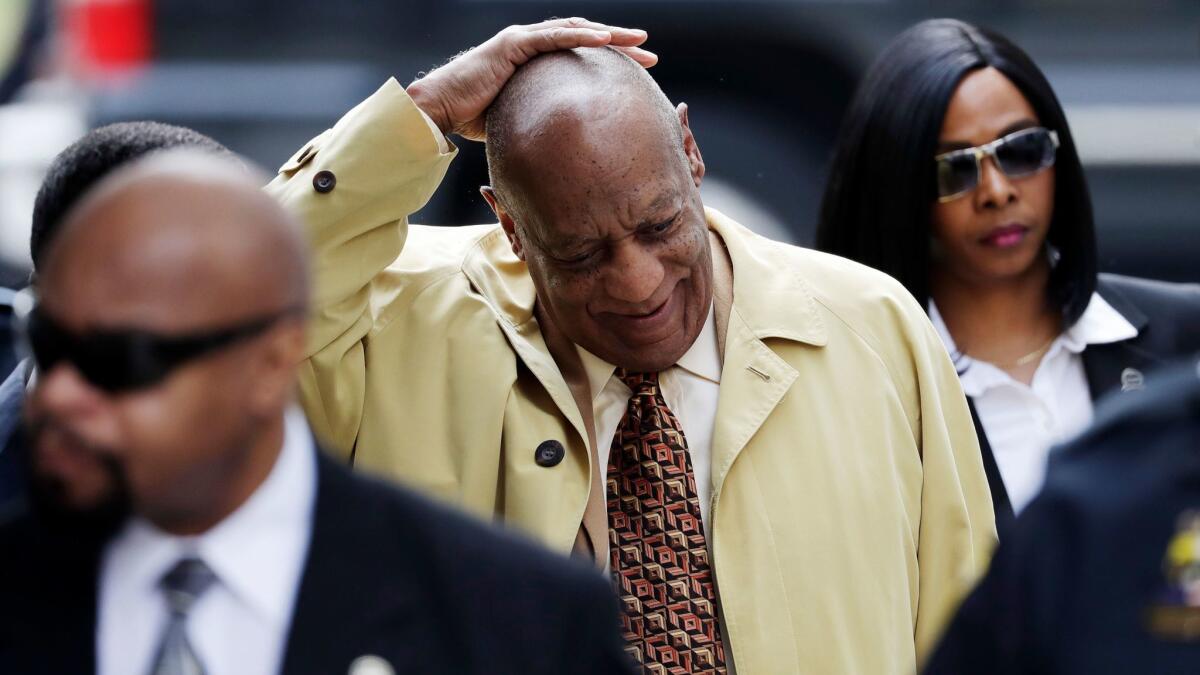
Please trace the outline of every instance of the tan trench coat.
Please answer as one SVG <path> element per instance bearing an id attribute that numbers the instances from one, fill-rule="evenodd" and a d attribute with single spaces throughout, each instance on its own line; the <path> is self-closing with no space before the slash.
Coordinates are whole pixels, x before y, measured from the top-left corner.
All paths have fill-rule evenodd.
<path id="1" fill-rule="evenodd" d="M 928 652 L 951 611 L 984 567 L 995 537 L 990 499 L 972 423 L 953 367 L 919 305 L 891 278 L 845 260 L 767 240 L 709 209 L 709 226 L 725 244 L 733 268 L 732 310 L 728 310 L 720 398 L 712 449 L 711 552 L 729 641 L 739 675 L 794 673 L 910 673 Z M 585 422 L 533 316 L 535 288 L 497 225 L 445 229 L 410 225 L 406 221 L 435 191 L 454 153 L 393 79 L 286 163 L 268 189 L 306 222 L 314 249 L 316 284 L 310 355 L 302 367 L 302 401 L 318 436 L 363 468 L 391 477 L 483 516 L 497 518 L 558 550 L 571 551 L 592 493 L 592 459 Z M 546 440 L 559 440 L 567 449 L 564 461 L 548 469 L 535 462 L 535 449 Z M 319 172 L 332 172 L 337 186 L 325 193 L 313 187 Z"/>

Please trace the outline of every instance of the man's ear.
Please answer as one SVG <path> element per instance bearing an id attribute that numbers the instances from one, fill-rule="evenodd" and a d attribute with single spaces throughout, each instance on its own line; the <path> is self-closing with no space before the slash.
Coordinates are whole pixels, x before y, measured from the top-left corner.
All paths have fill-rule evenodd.
<path id="1" fill-rule="evenodd" d="M 683 146 L 690 168 L 690 172 L 696 187 L 699 187 L 705 174 L 705 164 L 693 134 L 690 128 L 688 118 L 688 107 L 686 103 L 680 103 L 676 109 L 683 135 Z"/>
<path id="2" fill-rule="evenodd" d="M 514 254 L 521 260 L 525 260 L 523 244 L 515 228 L 515 222 L 503 204 L 499 199 L 493 187 L 489 186 L 480 186 L 480 192 L 496 216 L 509 241 Z"/>

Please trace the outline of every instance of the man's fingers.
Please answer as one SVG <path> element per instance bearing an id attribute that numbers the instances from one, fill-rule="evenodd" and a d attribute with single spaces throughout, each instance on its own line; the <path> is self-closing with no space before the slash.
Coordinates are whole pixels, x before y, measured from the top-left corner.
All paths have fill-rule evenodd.
<path id="1" fill-rule="evenodd" d="M 583 28 L 554 27 L 538 31 L 515 35 L 513 39 L 515 47 L 523 57 L 518 64 L 530 59 L 540 53 L 571 49 L 579 47 L 597 47 L 611 44 L 611 33 Z"/>
<path id="2" fill-rule="evenodd" d="M 654 53 L 647 50 L 636 47 L 621 47 L 613 46 L 617 50 L 623 52 L 645 68 L 649 68 L 657 64 L 658 60 L 658 56 Z"/>
<path id="3" fill-rule="evenodd" d="M 644 30 L 638 29 L 610 28 L 609 31 L 612 36 L 612 45 L 617 46 L 625 46 L 632 47 L 640 45 L 646 42 L 648 35 Z"/>
<path id="4" fill-rule="evenodd" d="M 645 42 L 646 36 L 645 31 L 636 31 L 637 35 L 625 33 L 619 40 L 617 34 L 601 29 L 566 26 L 553 26 L 534 31 L 510 33 L 510 39 L 521 55 L 514 64 L 518 65 L 541 53 L 584 47 L 612 46 L 627 54 L 642 66 L 648 68 L 656 64 L 659 58 L 653 53 L 636 46 Z"/>
<path id="5" fill-rule="evenodd" d="M 643 29 L 634 29 L 608 25 L 576 17 L 563 19 L 554 19 L 531 25 L 511 27 L 514 31 L 532 33 L 556 28 L 579 29 L 588 29 L 605 32 L 611 35 L 611 45 L 616 46 L 636 46 L 645 42 L 649 36 Z"/>
<path id="6" fill-rule="evenodd" d="M 609 32 L 624 39 L 633 38 L 640 38 L 644 40 L 647 33 L 641 29 L 628 28 L 591 21 L 581 17 L 551 19 L 535 24 L 513 27 L 528 32 L 558 27 L 573 28 L 587 28 Z"/>

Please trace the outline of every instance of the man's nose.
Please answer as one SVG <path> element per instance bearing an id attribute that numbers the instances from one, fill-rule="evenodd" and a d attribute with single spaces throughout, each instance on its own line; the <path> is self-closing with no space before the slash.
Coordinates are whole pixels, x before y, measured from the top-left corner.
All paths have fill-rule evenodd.
<path id="1" fill-rule="evenodd" d="M 627 240 L 620 243 L 614 252 L 605 275 L 606 290 L 610 297 L 621 302 L 632 304 L 641 303 L 651 299 L 655 292 L 660 286 L 665 274 L 664 267 L 658 257 L 641 242 Z"/>
<path id="2" fill-rule="evenodd" d="M 103 402 L 103 393 L 85 379 L 76 367 L 67 362 L 60 362 L 47 371 L 39 370 L 36 374 L 36 379 L 31 398 L 38 407 L 58 415 L 75 415 L 86 414 L 96 409 Z"/>

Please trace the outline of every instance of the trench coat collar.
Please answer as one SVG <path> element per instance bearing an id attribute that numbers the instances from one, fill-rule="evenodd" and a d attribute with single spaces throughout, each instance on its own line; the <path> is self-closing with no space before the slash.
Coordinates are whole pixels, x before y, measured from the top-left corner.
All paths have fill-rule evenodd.
<path id="1" fill-rule="evenodd" d="M 757 339 L 782 338 L 820 347 L 827 344 L 828 334 L 816 301 L 795 260 L 785 254 L 785 247 L 758 235 L 714 209 L 707 207 L 706 212 L 709 228 L 717 233 L 728 249 L 733 270 L 733 309 Z"/>

